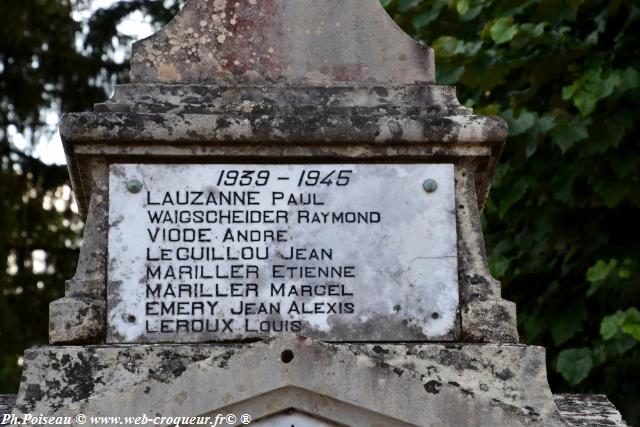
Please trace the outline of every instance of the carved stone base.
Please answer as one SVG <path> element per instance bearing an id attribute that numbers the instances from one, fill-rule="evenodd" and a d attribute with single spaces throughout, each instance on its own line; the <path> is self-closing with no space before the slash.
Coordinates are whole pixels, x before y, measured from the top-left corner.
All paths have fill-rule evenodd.
<path id="1" fill-rule="evenodd" d="M 566 394 L 564 395 L 554 395 L 554 400 L 562 418 L 569 426 L 578 427 L 608 426 L 613 427 L 628 427 L 621 415 L 610 401 L 603 395 L 588 395 Z M 296 422 L 295 425 L 302 427 L 325 426 L 331 425 L 293 409 L 289 409 L 273 416 L 264 418 L 261 425 L 268 426 L 270 421 L 275 426 L 280 425 L 283 420 Z M 0 419 L 0 425 L 8 425 L 10 420 L 4 421 L 4 415 L 12 412 L 16 399 L 16 395 L 0 395 L 0 414 L 3 418 Z M 314 422 L 307 422 L 310 418 Z"/>
<path id="2" fill-rule="evenodd" d="M 565 394 L 561 395 L 554 395 L 554 399 L 559 410 L 564 420 L 572 427 L 597 427 L 601 426 L 616 427 L 627 427 L 627 425 L 614 405 L 603 395 L 592 395 Z"/>
<path id="3" fill-rule="evenodd" d="M 11 414 L 12 411 L 15 404 L 16 399 L 16 395 L 10 395 L 0 394 L 0 425 L 7 425 L 9 420 L 6 420 L 7 422 L 3 419 L 5 414 Z"/>
<path id="4" fill-rule="evenodd" d="M 274 339 L 247 344 L 151 345 L 120 345 L 73 347 L 44 347 L 25 352 L 23 378 L 15 409 L 16 414 L 74 415 L 81 413 L 91 416 L 192 416 L 224 414 L 248 414 L 256 421 L 282 416 L 291 410 L 330 425 L 457 426 L 555 426 L 566 425 L 559 414 L 546 380 L 544 348 L 512 344 L 329 344 L 291 335 L 285 335 Z"/>
<path id="5" fill-rule="evenodd" d="M 104 300 L 98 299 L 65 297 L 51 302 L 49 308 L 49 334 L 51 342 L 60 343 L 77 343 L 96 342 L 103 333 L 106 314 L 106 304 Z"/>

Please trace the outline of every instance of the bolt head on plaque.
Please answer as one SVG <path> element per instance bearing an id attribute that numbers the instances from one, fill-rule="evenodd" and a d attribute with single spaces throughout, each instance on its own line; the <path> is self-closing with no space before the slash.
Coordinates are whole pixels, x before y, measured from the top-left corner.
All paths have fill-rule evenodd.
<path id="1" fill-rule="evenodd" d="M 428 193 L 432 193 L 436 191 L 438 187 L 438 185 L 436 181 L 432 179 L 426 179 L 423 183 L 423 187 L 426 192 Z"/>
<path id="2" fill-rule="evenodd" d="M 132 179 L 127 182 L 127 187 L 128 191 L 135 194 L 136 193 L 140 192 L 143 186 L 142 182 L 136 179 Z"/>

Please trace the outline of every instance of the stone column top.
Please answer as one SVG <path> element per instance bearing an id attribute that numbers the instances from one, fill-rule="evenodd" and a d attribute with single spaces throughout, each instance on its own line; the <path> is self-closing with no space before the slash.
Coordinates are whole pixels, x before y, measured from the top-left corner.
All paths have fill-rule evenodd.
<path id="1" fill-rule="evenodd" d="M 166 27 L 150 37 L 134 44 L 133 48 L 131 78 L 132 82 L 149 82 L 215 84 L 250 82 L 260 84 L 274 83 L 323 84 L 346 82 L 358 82 L 374 84 L 427 84 L 436 82 L 433 50 L 416 42 L 396 25 L 377 0 L 189 0 L 180 13 Z"/>

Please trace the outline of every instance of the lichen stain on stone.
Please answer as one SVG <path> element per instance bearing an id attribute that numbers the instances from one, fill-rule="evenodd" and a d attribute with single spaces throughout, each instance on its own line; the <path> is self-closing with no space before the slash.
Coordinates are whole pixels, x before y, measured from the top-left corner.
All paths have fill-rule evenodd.
<path id="1" fill-rule="evenodd" d="M 52 408 L 57 409 L 63 406 L 62 402 L 69 400 L 77 402 L 86 399 L 93 393 L 96 384 L 103 383 L 102 377 L 96 377 L 95 374 L 105 367 L 99 363 L 98 359 L 90 350 L 85 353 L 80 353 L 73 357 L 68 354 L 63 354 L 59 361 L 58 354 L 50 353 L 40 355 L 48 360 L 44 362 L 49 366 L 57 365 L 61 369 L 59 377 L 43 380 L 47 387 L 46 391 L 41 388 L 41 384 L 35 384 L 31 383 L 26 385 L 24 401 L 32 408 L 46 397 L 56 404 L 52 404 Z"/>
<path id="2" fill-rule="evenodd" d="M 496 372 L 495 375 L 496 377 L 503 381 L 507 381 L 513 378 L 514 376 L 513 372 L 510 369 L 506 368 L 500 372 Z"/>
<path id="3" fill-rule="evenodd" d="M 441 350 L 437 356 L 437 361 L 441 364 L 445 366 L 450 366 L 454 368 L 460 372 L 464 372 L 465 370 L 480 371 L 480 367 L 478 366 L 478 362 L 463 353 L 453 351 L 445 350 Z"/>
<path id="4" fill-rule="evenodd" d="M 372 348 L 372 349 L 374 352 L 379 354 L 381 353 L 385 354 L 389 353 L 389 351 L 385 349 L 378 345 L 377 345 Z"/>
<path id="5" fill-rule="evenodd" d="M 161 63 L 163 64 L 159 64 L 157 74 L 159 80 L 164 81 L 181 81 L 181 76 L 175 66 L 171 64 Z"/>
<path id="6" fill-rule="evenodd" d="M 251 0 L 247 1 L 209 0 L 191 0 L 168 26 L 150 38 L 134 44 L 132 63 L 132 81 L 165 81 L 159 69 L 160 62 L 173 63 L 183 82 L 222 81 L 308 81 L 312 82 L 379 81 L 434 82 L 433 52 L 429 49 L 421 46 L 399 30 L 374 2 L 370 5 L 353 2 L 302 0 Z M 391 59 L 389 51 L 397 47 L 403 66 L 399 69 Z M 345 62 L 345 56 L 336 52 L 332 45 L 343 42 L 343 51 L 350 60 Z M 371 27 L 391 30 L 383 36 L 372 32 Z M 335 9 L 340 9 L 341 14 L 336 16 Z"/>
<path id="7" fill-rule="evenodd" d="M 279 1 L 265 0 L 259 2 L 237 2 L 221 0 L 203 2 L 188 1 L 181 13 L 163 30 L 150 38 L 134 46 L 134 56 L 132 62 L 132 80 L 187 81 L 203 81 L 215 76 L 219 79 L 230 79 L 234 76 L 240 76 L 247 80 L 263 78 L 278 79 L 283 71 L 279 31 L 276 24 L 280 6 Z"/>
<path id="8" fill-rule="evenodd" d="M 181 376 L 186 370 L 188 365 L 191 363 L 206 359 L 206 355 L 197 353 L 192 355 L 189 357 L 172 350 L 164 350 L 159 353 L 160 360 L 158 366 L 158 372 L 153 373 L 154 378 L 162 382 L 170 382 L 174 378 Z"/>
<path id="9" fill-rule="evenodd" d="M 226 350 L 221 354 L 210 357 L 210 359 L 206 362 L 219 368 L 226 369 L 228 366 L 229 361 L 236 352 L 235 350 Z"/>
<path id="10" fill-rule="evenodd" d="M 430 381 L 424 384 L 424 388 L 427 393 L 434 394 L 438 394 L 440 391 L 442 385 L 439 381 L 433 380 Z"/>
<path id="11" fill-rule="evenodd" d="M 145 360 L 144 355 L 140 353 L 128 352 L 122 352 L 118 354 L 117 359 L 118 365 L 124 367 L 124 369 L 131 373 L 140 373 L 140 368 L 143 364 Z"/>
<path id="12" fill-rule="evenodd" d="M 36 403 L 41 401 L 45 395 L 44 391 L 42 389 L 39 384 L 32 384 L 27 384 L 25 391 L 25 395 L 24 399 L 31 408 L 35 407 Z"/>

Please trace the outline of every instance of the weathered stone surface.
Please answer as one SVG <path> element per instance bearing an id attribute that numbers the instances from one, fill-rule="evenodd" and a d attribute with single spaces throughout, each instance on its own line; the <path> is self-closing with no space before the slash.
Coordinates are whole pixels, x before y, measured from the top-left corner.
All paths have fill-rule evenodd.
<path id="1" fill-rule="evenodd" d="M 106 313 L 106 299 L 70 298 L 65 297 L 51 302 L 49 306 L 49 339 L 51 343 L 96 343 L 101 341 L 104 334 Z"/>
<path id="2" fill-rule="evenodd" d="M 108 210 L 108 180 L 107 163 L 103 160 L 98 159 L 87 162 L 91 174 L 89 179 L 92 195 L 86 218 L 82 247 L 74 277 L 66 282 L 65 297 L 51 303 L 49 311 L 49 343 L 95 343 L 104 341 L 106 312 L 106 296 L 107 218 L 105 214 Z"/>
<path id="3" fill-rule="evenodd" d="M 55 415 L 82 413 L 98 415 L 139 415 L 143 413 L 169 415 L 198 415 L 224 413 L 250 414 L 255 421 L 292 409 L 341 425 L 361 426 L 380 425 L 409 426 L 563 426 L 546 382 L 544 350 L 538 347 L 501 344 L 417 344 L 333 345 L 284 334 L 277 338 L 251 344 L 209 345 L 130 345 L 75 347 L 49 347 L 30 350 L 25 353 L 24 377 L 18 397 L 16 414 L 43 413 Z"/>
<path id="4" fill-rule="evenodd" d="M 489 190 L 491 178 L 507 132 L 505 123 L 497 118 L 474 116 L 458 104 L 453 89 L 433 86 L 405 86 L 299 87 L 263 86 L 234 87 L 228 86 L 167 85 L 137 84 L 119 88 L 114 99 L 96 108 L 102 112 L 67 115 L 63 120 L 61 131 L 72 171 L 78 171 L 73 180 L 82 212 L 87 205 L 91 190 L 83 187 L 91 171 L 90 158 L 125 159 L 132 162 L 179 162 L 216 163 L 232 161 L 241 163 L 318 161 L 343 162 L 352 160 L 384 162 L 452 162 L 456 169 L 456 197 L 458 232 L 460 294 L 463 312 L 460 339 L 479 342 L 518 342 L 514 307 L 500 298 L 500 283 L 492 278 L 487 267 L 479 215 Z M 492 314 L 485 323 L 480 313 Z"/>
<path id="5" fill-rule="evenodd" d="M 563 419 L 569 426 L 576 427 L 628 427 L 619 412 L 607 398 L 603 395 L 561 394 L 563 395 L 555 395 L 554 399 Z"/>
<path id="6" fill-rule="evenodd" d="M 468 302 L 461 305 L 461 320 L 464 336 L 462 341 L 481 342 L 518 342 L 518 333 L 516 327 L 516 307 L 514 303 L 504 300 L 490 299 L 492 300 L 477 300 Z"/>
<path id="7" fill-rule="evenodd" d="M 311 112 L 291 115 L 215 115 L 116 113 L 74 113 L 65 115 L 60 128 L 72 173 L 72 180 L 82 211 L 86 212 L 90 191 L 85 184 L 90 168 L 87 163 L 88 156 L 115 157 L 125 156 L 140 159 L 189 157 L 200 160 L 224 157 L 245 159 L 258 158 L 287 159 L 321 157 L 334 159 L 365 158 L 430 158 L 437 161 L 451 157 L 474 156 L 483 163 L 478 167 L 478 204 L 483 207 L 496 159 L 502 148 L 502 142 L 507 134 L 506 124 L 501 119 L 469 115 L 459 116 L 416 115 L 396 116 L 357 114 L 345 111 L 341 114 L 325 115 Z"/>
<path id="8" fill-rule="evenodd" d="M 85 176 L 76 181 L 76 188 L 81 206 L 88 206 L 88 201 L 83 203 L 82 195 L 88 196 L 92 190 L 84 184 L 100 169 L 92 159 L 129 159 L 136 162 L 159 161 L 174 163 L 192 159 L 198 162 L 218 163 L 222 158 L 247 163 L 257 160 L 261 162 L 286 161 L 299 162 L 308 159 L 326 159 L 330 161 L 425 162 L 454 162 L 455 168 L 460 296 L 463 313 L 459 339 L 477 342 L 517 342 L 516 320 L 513 305 L 501 299 L 499 282 L 492 278 L 488 270 L 479 218 L 481 205 L 488 191 L 489 180 L 502 146 L 502 142 L 465 143 L 454 139 L 448 142 L 402 143 L 303 143 L 294 141 L 274 143 L 239 143 L 231 141 L 219 141 L 211 144 L 182 142 L 178 144 L 153 140 L 151 135 L 148 140 L 130 144 L 78 140 L 73 142 L 72 150 L 77 161 L 70 166 L 76 177 Z M 99 253 L 100 244 L 106 248 L 106 224 L 105 207 L 96 210 L 96 216 L 88 216 L 85 236 L 86 254 Z M 93 271 L 104 271 L 103 276 L 82 274 L 90 281 L 71 281 L 81 285 L 72 288 L 100 288 L 106 281 L 106 266 L 103 268 L 104 255 L 86 256 L 87 262 L 95 266 Z M 106 204 L 106 179 L 94 187 L 96 203 Z M 477 315 L 483 313 L 496 314 L 486 318 Z M 95 225 L 97 232 L 91 231 Z"/>
<path id="9" fill-rule="evenodd" d="M 262 419 L 253 424 L 263 427 L 280 427 L 284 426 L 299 427 L 338 427 L 337 425 L 324 420 L 319 419 L 297 411 L 291 411 L 291 410 Z"/>
<path id="10" fill-rule="evenodd" d="M 466 115 L 471 114 L 472 110 L 461 105 L 457 99 L 455 87 L 426 84 L 410 84 L 402 85 L 395 83 L 383 84 L 362 83 L 354 84 L 338 83 L 322 85 L 262 85 L 185 84 L 135 83 L 116 86 L 114 94 L 112 98 L 95 106 L 95 111 L 100 113 L 115 112 L 132 112 L 152 114 L 221 114 L 238 115 L 257 114 L 266 115 L 279 113 L 312 112 L 338 114 L 347 111 L 378 115 L 397 114 Z"/>
<path id="11" fill-rule="evenodd" d="M 203 146 L 149 144 L 113 145 L 114 151 L 109 146 L 93 143 L 79 144 L 74 147 L 76 153 L 81 152 L 81 168 L 85 174 L 101 169 L 86 159 L 99 158 L 120 158 L 124 156 L 137 161 L 155 159 L 173 162 L 191 158 L 201 161 L 217 162 L 223 156 L 233 159 L 260 159 L 264 161 L 289 159 L 294 160 L 317 158 L 345 161 L 345 159 L 405 162 L 409 159 L 426 162 L 454 160 L 455 168 L 459 266 L 460 295 L 463 311 L 461 334 L 457 339 L 479 342 L 517 342 L 516 320 L 513 305 L 500 299 L 499 282 L 492 278 L 488 270 L 479 218 L 478 191 L 486 193 L 487 189 L 477 190 L 478 181 L 489 183 L 487 177 L 491 172 L 482 165 L 493 165 L 495 153 L 499 151 L 502 143 L 471 145 L 454 142 L 443 144 L 434 143 L 418 144 L 380 145 L 366 144 L 338 145 L 306 144 L 302 145 L 286 144 L 239 144 L 221 142 L 207 148 Z M 97 215 L 88 217 L 85 238 L 88 253 L 100 253 L 91 248 L 106 244 L 106 235 L 102 231 L 92 232 L 93 225 L 106 228 L 105 207 L 95 211 Z M 106 280 L 106 267 L 98 282 L 72 280 L 67 287 L 85 289 L 99 289 Z M 106 191 L 107 183 L 95 187 L 95 200 L 104 204 L 107 199 Z M 96 271 L 101 271 L 104 255 L 86 257 L 87 262 L 94 263 Z M 485 318 L 475 315 L 484 311 L 496 315 Z"/>
<path id="12" fill-rule="evenodd" d="M 489 271 L 480 219 L 480 209 L 477 202 L 478 193 L 476 188 L 478 165 L 477 159 L 463 159 L 456 169 L 456 188 L 457 210 L 459 279 L 461 306 L 461 323 L 462 335 L 461 340 L 475 342 L 518 342 L 518 336 L 515 303 L 501 299 L 500 282 L 494 279 Z"/>
<path id="13" fill-rule="evenodd" d="M 11 414 L 16 400 L 16 395 L 0 394 L 0 425 L 5 425 L 9 423 L 3 423 L 2 419 L 4 414 Z"/>
<path id="14" fill-rule="evenodd" d="M 230 2 L 225 0 L 187 1 L 182 11 L 166 29 L 134 46 L 132 84 L 117 87 L 113 99 L 96 106 L 96 112 L 67 114 L 61 120 L 61 132 L 73 185 L 83 215 L 87 213 L 92 194 L 100 194 L 91 184 L 94 160 L 106 162 L 165 163 L 247 163 L 318 162 L 347 162 L 351 161 L 453 163 L 456 169 L 456 194 L 458 239 L 460 301 L 459 332 L 455 338 L 471 342 L 518 342 L 514 306 L 500 297 L 500 284 L 488 273 L 479 217 L 508 130 L 503 119 L 476 115 L 457 101 L 454 88 L 434 85 L 433 51 L 416 43 L 395 26 L 377 0 L 299 0 Z M 78 277 L 68 288 L 75 289 L 86 284 L 103 286 L 106 273 L 100 277 Z"/>
<path id="15" fill-rule="evenodd" d="M 239 144 L 261 142 L 300 142 L 311 145 L 319 143 L 388 144 L 466 143 L 475 144 L 497 142 L 506 136 L 507 128 L 501 120 L 482 116 L 438 116 L 426 115 L 380 116 L 347 112 L 340 115 L 326 115 L 311 112 L 288 116 L 252 115 L 249 116 L 168 114 L 153 115 L 134 113 L 110 113 L 96 114 L 76 113 L 66 114 L 60 131 L 68 142 L 109 142 L 114 145 L 126 142 L 137 143 L 199 143 L 203 145 L 215 145 L 222 142 Z"/>
<path id="16" fill-rule="evenodd" d="M 458 335 L 458 283 L 454 181 L 454 167 L 450 164 L 339 164 L 291 165 L 230 164 L 178 165 L 113 164 L 110 168 L 110 211 L 108 289 L 108 342 L 191 342 L 253 338 L 287 331 L 331 341 L 403 341 L 450 340 Z M 260 238 L 248 243 L 240 234 L 250 231 L 260 235 L 278 232 L 278 238 Z M 129 180 L 136 180 L 143 185 L 137 194 L 126 190 Z M 426 179 L 437 183 L 437 189 L 430 193 L 424 189 Z M 201 224 L 194 219 L 207 213 L 207 220 Z M 172 215 L 179 210 L 181 219 Z"/>
<path id="17" fill-rule="evenodd" d="M 320 83 L 340 81 L 399 83 L 433 83 L 435 74 L 433 50 L 416 43 L 394 23 L 377 0 L 210 0 L 206 1 L 188 1 L 174 20 L 163 29 L 149 38 L 133 45 L 131 81 L 189 82 L 236 82 Z"/>

